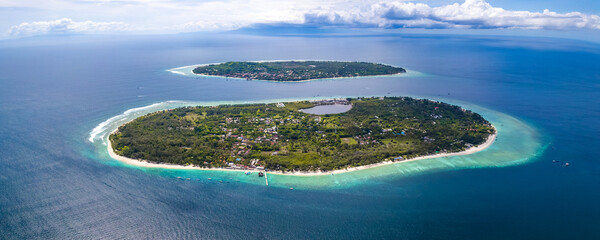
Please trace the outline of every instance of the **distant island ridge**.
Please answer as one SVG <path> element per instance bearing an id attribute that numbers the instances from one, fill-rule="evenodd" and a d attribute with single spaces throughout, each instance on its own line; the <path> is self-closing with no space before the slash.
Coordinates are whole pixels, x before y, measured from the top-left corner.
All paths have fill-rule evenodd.
<path id="1" fill-rule="evenodd" d="M 192 70 L 193 74 L 237 78 L 252 80 L 283 81 L 299 81 L 319 79 L 372 76 L 389 75 L 406 73 L 405 68 L 396 67 L 377 63 L 361 62 L 321 61 L 272 61 L 256 62 L 248 61 L 244 62 L 233 61 L 223 63 L 206 65 L 197 67 Z"/>
<path id="2" fill-rule="evenodd" d="M 354 98 L 275 103 L 271 104 L 245 104 L 204 107 L 185 107 L 152 113 L 138 118 L 120 127 L 109 136 L 108 151 L 113 158 L 138 166 L 184 169 L 251 171 L 266 171 L 270 173 L 316 175 L 342 172 L 367 168 L 396 162 L 438 157 L 469 154 L 486 148 L 495 140 L 496 130 L 490 123 L 478 114 L 453 105 L 428 100 L 403 97 L 383 97 L 379 98 Z M 327 111 L 337 112 L 330 115 Z"/>

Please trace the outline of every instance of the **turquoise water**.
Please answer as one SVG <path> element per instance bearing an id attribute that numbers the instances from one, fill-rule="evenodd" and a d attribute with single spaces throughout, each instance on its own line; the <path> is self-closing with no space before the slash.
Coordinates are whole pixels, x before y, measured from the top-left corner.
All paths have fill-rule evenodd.
<path id="1" fill-rule="evenodd" d="M 567 40 L 540 38 L 404 35 L 270 37 L 228 34 L 192 35 L 36 38 L 0 42 L 0 184 L 0 239 L 15 239 L 359 239 L 600 239 L 600 190 L 600 166 L 596 152 L 600 139 L 600 49 L 597 44 Z M 152 169 L 129 166 L 109 157 L 105 144 L 107 133 L 129 120 L 149 112 L 181 106 L 318 99 L 348 96 L 407 96 L 433 99 L 459 105 L 482 114 L 498 128 L 498 140 L 486 150 L 470 155 L 406 162 L 348 173 L 313 177 L 269 175 L 269 187 L 265 186 L 264 179 L 233 172 Z M 167 70 L 193 64 L 268 59 L 322 59 L 378 62 L 410 69 L 407 75 L 334 79 L 288 83 L 191 76 L 173 73 Z"/>

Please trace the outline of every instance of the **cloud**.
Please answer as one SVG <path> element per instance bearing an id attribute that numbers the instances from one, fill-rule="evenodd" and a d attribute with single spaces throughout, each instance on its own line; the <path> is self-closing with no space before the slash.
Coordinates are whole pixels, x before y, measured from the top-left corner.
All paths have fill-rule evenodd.
<path id="1" fill-rule="evenodd" d="M 10 30 L 6 32 L 13 37 L 63 33 L 104 33 L 137 32 L 168 33 L 206 31 L 224 31 L 256 26 L 286 26 L 320 28 L 381 28 L 385 29 L 408 28 L 435 29 L 542 29 L 561 30 L 584 29 L 600 30 L 600 16 L 577 12 L 561 13 L 545 10 L 540 12 L 507 10 L 493 6 L 484 0 L 467 0 L 463 2 L 433 7 L 427 4 L 414 1 L 398 0 L 387 1 L 377 0 L 304 0 L 300 2 L 296 0 L 204 0 L 200 1 L 190 0 L 57 0 L 50 1 L 36 0 L 27 1 L 13 0 L 0 1 L 0 7 L 36 7 L 36 11 L 31 11 L 26 14 L 13 11 L 4 11 L 5 18 L 0 15 L 0 27 Z M 32 22 L 31 18 L 38 19 L 55 15 L 71 17 L 56 20 Z M 77 19 L 110 19 L 103 21 L 74 21 L 70 18 Z"/>
<path id="2" fill-rule="evenodd" d="M 118 22 L 97 22 L 89 21 L 77 22 L 67 18 L 64 18 L 52 21 L 45 21 L 27 22 L 11 27 L 9 31 L 9 35 L 14 36 L 29 36 L 51 34 L 78 33 L 109 33 L 122 32 L 131 30 L 130 26 L 124 23 Z"/>
<path id="3" fill-rule="evenodd" d="M 546 10 L 542 12 L 518 11 L 513 11 L 495 7 L 483 0 L 467 0 L 461 4 L 456 3 L 437 7 L 432 7 L 426 4 L 400 1 L 375 3 L 366 9 L 354 9 L 331 11 L 315 11 L 304 14 L 304 24 L 313 25 L 318 24 L 357 27 L 367 27 L 376 26 L 382 28 L 449 28 L 472 29 L 550 29 L 554 30 L 575 29 L 600 29 L 600 16 L 584 14 L 579 12 L 572 12 L 563 14 Z"/>

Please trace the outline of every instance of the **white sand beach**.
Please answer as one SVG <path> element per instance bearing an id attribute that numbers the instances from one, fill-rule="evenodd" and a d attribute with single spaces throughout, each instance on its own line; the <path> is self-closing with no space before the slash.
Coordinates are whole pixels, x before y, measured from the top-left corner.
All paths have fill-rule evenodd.
<path id="1" fill-rule="evenodd" d="M 312 176 L 336 174 L 372 168 L 378 167 L 386 165 L 395 164 L 404 162 L 435 158 L 464 155 L 472 154 L 483 150 L 492 145 L 496 138 L 497 132 L 494 134 L 489 136 L 485 143 L 472 147 L 464 151 L 451 153 L 442 153 L 431 155 L 417 157 L 400 161 L 386 161 L 378 163 L 344 169 L 340 169 L 331 171 L 296 171 L 292 172 L 272 171 L 267 170 L 268 174 L 287 175 L 308 176 Z M 129 165 L 150 168 L 178 169 L 189 170 L 221 171 L 238 171 L 242 172 L 251 171 L 260 171 L 258 170 L 228 169 L 226 168 L 206 168 L 194 166 L 188 166 L 160 163 L 154 163 L 144 160 L 132 159 L 116 154 L 113 149 L 110 141 L 107 136 L 107 149 L 110 156 L 114 159 L 125 163 Z M 117 131 L 116 128 L 111 134 Z"/>

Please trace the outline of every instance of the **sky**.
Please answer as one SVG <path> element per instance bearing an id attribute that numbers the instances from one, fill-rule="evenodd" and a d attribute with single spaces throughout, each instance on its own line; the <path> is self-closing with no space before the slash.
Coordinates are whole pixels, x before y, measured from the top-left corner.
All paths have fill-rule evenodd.
<path id="1" fill-rule="evenodd" d="M 472 34 L 504 34 L 508 33 L 538 35 L 561 36 L 593 40 L 593 35 L 600 42 L 600 0 L 393 0 L 389 1 L 371 0 L 163 0 L 0 0 L 0 38 L 18 38 L 45 35 L 91 34 L 161 34 L 189 32 L 216 32 L 240 29 L 267 27 L 372 30 L 396 32 L 466 32 Z"/>

